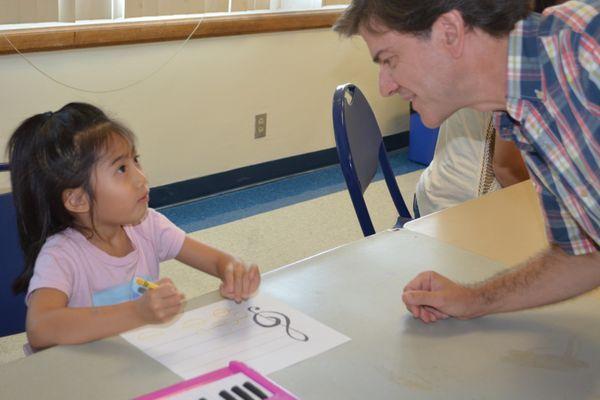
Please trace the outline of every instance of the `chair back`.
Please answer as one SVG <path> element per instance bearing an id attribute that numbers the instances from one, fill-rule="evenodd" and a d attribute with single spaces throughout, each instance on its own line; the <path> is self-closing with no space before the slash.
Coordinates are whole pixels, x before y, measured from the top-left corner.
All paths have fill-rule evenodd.
<path id="1" fill-rule="evenodd" d="M 379 126 L 372 110 L 367 100 L 358 87 L 352 84 L 345 84 L 337 87 L 333 99 L 333 122 L 337 150 L 341 167 L 363 234 L 367 237 L 375 232 L 363 195 L 368 186 L 373 179 L 379 166 L 382 171 L 388 188 L 400 218 L 404 221 L 409 220 L 411 216 L 402 197 L 389 162 Z"/>
<path id="2" fill-rule="evenodd" d="M 25 294 L 14 295 L 10 286 L 21 272 L 23 268 L 23 254 L 20 246 L 16 221 L 16 214 L 13 201 L 12 193 L 2 193 L 0 196 L 0 257 L 1 261 L 0 270 L 0 336 L 5 336 L 25 331 L 25 324 L 26 308 L 24 298 Z M 5 164 L 0 164 L 0 171 L 7 171 L 9 167 Z"/>

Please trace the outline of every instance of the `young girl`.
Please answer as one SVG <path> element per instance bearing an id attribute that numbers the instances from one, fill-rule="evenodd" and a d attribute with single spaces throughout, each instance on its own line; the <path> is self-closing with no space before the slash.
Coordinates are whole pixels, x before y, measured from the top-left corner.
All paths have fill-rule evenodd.
<path id="1" fill-rule="evenodd" d="M 27 334 L 30 345 L 36 350 L 59 344 L 77 344 L 108 337 L 146 324 L 167 322 L 183 310 L 184 297 L 168 278 L 158 280 L 156 288 L 144 291 L 136 282 L 136 277 L 154 281 L 159 277 L 159 262 L 173 258 L 221 279 L 221 295 L 239 302 L 246 299 L 259 287 L 260 275 L 256 265 L 248 265 L 228 254 L 190 238 L 165 217 L 148 207 L 148 183 L 139 163 L 132 131 L 110 119 L 96 107 L 81 103 L 70 103 L 58 111 L 35 115 L 23 122 L 11 137 L 8 148 L 11 168 L 11 180 L 21 244 L 25 255 L 25 270 L 14 284 L 14 292 L 27 291 Z"/>

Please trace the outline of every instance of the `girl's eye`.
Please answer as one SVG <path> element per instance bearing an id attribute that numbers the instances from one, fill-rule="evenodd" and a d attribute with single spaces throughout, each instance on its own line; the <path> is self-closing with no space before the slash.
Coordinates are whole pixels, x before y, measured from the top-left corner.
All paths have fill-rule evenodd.
<path id="1" fill-rule="evenodd" d="M 118 172 L 123 173 L 125 173 L 126 169 L 126 166 L 125 165 L 121 165 L 118 169 Z"/>
<path id="2" fill-rule="evenodd" d="M 135 155 L 133 159 L 135 164 L 137 164 L 135 165 L 139 164 L 140 160 L 140 156 L 139 155 Z"/>

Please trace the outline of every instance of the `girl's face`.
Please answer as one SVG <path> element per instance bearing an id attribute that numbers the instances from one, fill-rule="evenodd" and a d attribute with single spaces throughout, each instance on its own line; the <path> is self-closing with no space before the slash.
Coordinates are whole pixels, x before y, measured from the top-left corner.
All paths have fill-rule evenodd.
<path id="1" fill-rule="evenodd" d="M 149 192 L 148 183 L 140 165 L 134 148 L 126 139 L 114 133 L 109 141 L 105 152 L 98 161 L 92 174 L 91 183 L 95 198 L 94 207 L 94 224 L 99 228 L 117 227 L 122 225 L 137 224 L 145 217 L 148 208 Z"/>

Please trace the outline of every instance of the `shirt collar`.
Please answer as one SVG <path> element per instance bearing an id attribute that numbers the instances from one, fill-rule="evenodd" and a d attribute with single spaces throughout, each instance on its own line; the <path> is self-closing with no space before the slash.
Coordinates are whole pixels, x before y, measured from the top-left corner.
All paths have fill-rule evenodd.
<path id="1" fill-rule="evenodd" d="M 516 101 L 523 99 L 535 99 L 539 100 L 543 96 L 542 91 L 542 78 L 539 55 L 538 40 L 538 32 L 541 18 L 540 14 L 535 13 L 531 13 L 527 18 L 518 22 L 509 36 L 507 80 L 507 102 Z"/>

